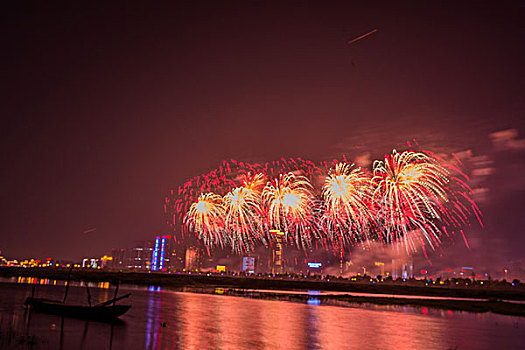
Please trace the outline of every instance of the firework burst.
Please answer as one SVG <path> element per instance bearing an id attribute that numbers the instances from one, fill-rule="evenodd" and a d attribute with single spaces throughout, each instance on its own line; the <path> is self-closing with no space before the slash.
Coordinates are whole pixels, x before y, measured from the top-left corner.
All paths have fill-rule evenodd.
<path id="1" fill-rule="evenodd" d="M 210 246 L 217 245 L 224 245 L 223 237 L 225 213 L 222 196 L 212 193 L 206 193 L 199 196 L 197 201 L 191 205 L 187 213 L 184 218 L 184 223 L 188 229 L 197 233 L 199 238 L 203 240 L 205 244 Z"/>
<path id="2" fill-rule="evenodd" d="M 262 193 L 263 202 L 267 211 L 267 225 L 271 228 L 283 231 L 287 237 L 292 239 L 297 246 L 304 247 L 308 246 L 311 240 L 310 229 L 313 211 L 312 210 L 313 205 L 312 186 L 306 177 L 301 176 L 297 176 L 291 173 L 282 174 L 277 178 L 267 183 Z"/>
<path id="3" fill-rule="evenodd" d="M 441 244 L 443 236 L 460 232 L 466 241 L 463 229 L 470 225 L 469 220 L 475 213 L 481 225 L 481 213 L 472 199 L 467 177 L 455 165 L 429 152 L 408 151 L 398 152 L 394 150 L 382 160 L 373 162 L 372 174 L 366 169 L 356 167 L 345 159 L 321 162 L 317 165 L 301 158 L 293 158 L 258 164 L 228 161 L 209 173 L 193 178 L 166 197 L 165 211 L 175 232 L 178 223 L 183 222 L 182 235 L 186 230 L 195 232 L 206 246 L 230 246 L 235 252 L 252 251 L 259 243 L 266 245 L 274 239 L 270 233 L 272 229 L 282 231 L 286 240 L 301 248 L 308 248 L 315 238 L 315 243 L 342 255 L 344 246 L 378 240 L 384 244 L 399 242 L 405 245 L 406 249 L 414 251 L 421 247 L 426 254 L 425 246 L 429 245 L 433 249 Z M 323 184 L 316 189 L 311 183 Z"/>
<path id="4" fill-rule="evenodd" d="M 373 168 L 374 176 L 372 180 L 375 187 L 373 195 L 375 204 L 378 210 L 377 219 L 380 223 L 388 241 L 404 240 L 405 246 L 415 249 L 413 235 L 408 235 L 413 231 L 417 232 L 433 247 L 439 244 L 441 233 L 435 222 L 441 219 L 441 213 L 445 208 L 444 204 L 448 201 L 446 187 L 450 183 L 448 171 L 433 158 L 421 152 L 406 151 L 399 153 L 394 150 L 392 154 L 385 157 L 384 161 L 375 161 Z"/>
<path id="5" fill-rule="evenodd" d="M 261 188 L 264 183 L 264 178 L 263 174 L 257 174 L 253 176 L 247 173 L 242 182 L 243 186 L 234 189 L 224 196 L 223 201 L 226 214 L 225 221 L 225 228 L 226 238 L 230 241 L 233 251 L 249 251 L 253 249 L 257 241 L 264 241 L 261 218 L 262 212 L 260 205 L 261 201 L 261 196 L 260 192 Z"/>
<path id="6" fill-rule="evenodd" d="M 165 197 L 164 210 L 168 224 L 172 227 L 176 227 L 183 222 L 184 215 L 188 212 L 189 208 L 192 203 L 196 202 L 201 193 L 215 192 L 225 194 L 240 186 L 239 179 L 244 177 L 244 181 L 248 182 L 242 186 L 264 186 L 265 183 L 264 178 L 270 178 L 277 177 L 281 174 L 291 172 L 299 172 L 310 179 L 315 176 L 320 174 L 320 169 L 312 162 L 298 157 L 288 159 L 284 158 L 266 163 L 252 163 L 237 161 L 233 159 L 228 161 L 224 161 L 215 169 L 207 173 L 193 177 L 177 188 L 170 191 L 169 195 Z M 262 176 L 257 174 L 265 174 Z"/>
<path id="7" fill-rule="evenodd" d="M 325 227 L 324 231 L 328 232 L 331 236 L 336 235 L 340 241 L 349 239 L 353 241 L 367 238 L 367 227 L 371 219 L 371 213 L 369 209 L 369 204 L 371 192 L 371 183 L 370 178 L 364 170 L 351 164 L 341 162 L 335 165 L 335 168 L 330 170 L 325 180 L 323 189 L 324 207 L 323 218 L 321 222 Z"/>

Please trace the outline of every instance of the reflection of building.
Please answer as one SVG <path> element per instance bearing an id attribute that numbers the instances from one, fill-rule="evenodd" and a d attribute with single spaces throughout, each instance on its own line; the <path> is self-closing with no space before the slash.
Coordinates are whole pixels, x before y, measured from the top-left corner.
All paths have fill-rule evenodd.
<path id="1" fill-rule="evenodd" d="M 255 257 L 248 256 L 244 256 L 242 262 L 242 267 L 241 272 L 250 273 L 255 273 L 256 259 Z"/>
<path id="2" fill-rule="evenodd" d="M 270 233 L 274 236 L 275 240 L 275 245 L 273 249 L 272 250 L 272 273 L 275 274 L 275 273 L 279 274 L 283 273 L 282 247 L 284 233 L 278 230 L 270 230 Z"/>
<path id="3" fill-rule="evenodd" d="M 200 267 L 199 254 L 200 256 L 198 248 L 194 247 L 190 247 L 186 249 L 185 262 L 185 269 L 188 271 L 194 271 L 199 269 Z"/>
<path id="4" fill-rule="evenodd" d="M 139 241 L 134 247 L 127 250 L 126 255 L 125 264 L 125 268 L 130 269 L 150 269 L 151 261 L 153 252 L 153 248 L 150 242 L 144 241 Z"/>

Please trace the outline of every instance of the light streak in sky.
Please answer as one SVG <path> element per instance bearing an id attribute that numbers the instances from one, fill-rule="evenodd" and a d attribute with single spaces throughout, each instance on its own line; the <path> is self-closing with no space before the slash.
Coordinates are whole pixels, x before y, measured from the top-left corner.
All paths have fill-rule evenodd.
<path id="1" fill-rule="evenodd" d="M 369 36 L 377 32 L 377 28 L 366 33 L 351 40 L 347 42 L 348 45 L 352 44 Z"/>

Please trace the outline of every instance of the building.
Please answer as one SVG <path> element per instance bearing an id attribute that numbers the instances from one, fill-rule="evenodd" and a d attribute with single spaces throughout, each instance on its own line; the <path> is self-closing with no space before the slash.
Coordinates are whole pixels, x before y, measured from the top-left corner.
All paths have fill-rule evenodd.
<path id="1" fill-rule="evenodd" d="M 322 262 L 314 261 L 312 261 L 307 263 L 308 269 L 308 274 L 323 274 L 323 266 Z"/>
<path id="2" fill-rule="evenodd" d="M 145 241 L 138 241 L 134 247 L 126 250 L 125 259 L 125 269 L 151 269 L 151 264 L 153 252 L 153 247 L 151 242 Z"/>
<path id="3" fill-rule="evenodd" d="M 174 247 L 172 236 L 168 235 L 160 235 L 156 236 L 155 243 L 152 251 L 151 266 L 151 271 L 168 271 L 171 267 L 171 259 L 173 251 L 173 245 Z"/>
<path id="4" fill-rule="evenodd" d="M 165 271 L 182 270 L 184 263 L 183 261 L 184 253 L 183 249 L 179 243 L 170 235 L 158 235 L 156 239 L 151 251 L 151 258 L 150 267 L 151 271 Z"/>
<path id="5" fill-rule="evenodd" d="M 110 267 L 112 262 L 112 257 L 110 256 L 105 255 L 100 258 L 100 267 L 103 269 Z"/>
<path id="6" fill-rule="evenodd" d="M 99 268 L 100 266 L 99 262 L 100 263 L 99 259 L 95 258 L 84 258 L 82 261 L 82 267 L 85 268 Z"/>
<path id="7" fill-rule="evenodd" d="M 185 269 L 188 271 L 195 271 L 199 270 L 200 266 L 200 253 L 198 248 L 194 247 L 190 247 L 186 249 L 185 258 Z"/>
<path id="8" fill-rule="evenodd" d="M 5 257 L 0 255 L 0 266 L 6 266 L 8 265 L 8 261 Z M 1 251 L 0 253 L 1 255 Z"/>
<path id="9" fill-rule="evenodd" d="M 111 252 L 111 262 L 108 266 L 113 269 L 120 270 L 124 268 L 126 250 L 125 249 L 113 248 Z"/>
<path id="10" fill-rule="evenodd" d="M 379 273 L 377 273 L 383 277 L 385 277 L 385 264 L 382 262 L 376 262 L 378 261 L 374 262 L 374 265 L 379 267 Z"/>
<path id="11" fill-rule="evenodd" d="M 242 265 L 241 272 L 250 273 L 255 273 L 256 268 L 256 258 L 251 256 L 244 256 L 242 260 Z"/>
<path id="12" fill-rule="evenodd" d="M 270 233 L 274 236 L 275 240 L 274 245 L 272 251 L 272 274 L 283 274 L 284 270 L 282 255 L 283 246 L 283 239 L 284 233 L 278 230 L 270 230 Z"/>
<path id="13" fill-rule="evenodd" d="M 407 278 L 412 278 L 414 277 L 413 272 L 413 263 L 412 261 L 408 261 L 402 265 L 402 273 L 401 271 L 402 278 L 406 279 Z"/>
<path id="14" fill-rule="evenodd" d="M 392 277 L 393 279 L 402 278 L 406 279 L 407 278 L 412 278 L 414 277 L 413 270 L 413 262 L 411 259 L 407 261 L 404 261 L 400 259 L 393 259 L 392 262 Z"/>
<path id="15" fill-rule="evenodd" d="M 392 270 L 391 275 L 394 280 L 398 278 L 399 278 L 399 260 L 397 259 L 392 259 Z"/>

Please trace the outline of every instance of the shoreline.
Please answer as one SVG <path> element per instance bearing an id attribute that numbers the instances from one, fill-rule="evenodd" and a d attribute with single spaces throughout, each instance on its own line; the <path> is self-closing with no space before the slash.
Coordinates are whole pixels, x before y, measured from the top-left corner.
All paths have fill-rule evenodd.
<path id="1" fill-rule="evenodd" d="M 223 289 L 223 295 L 273 300 L 277 300 L 308 303 L 310 299 L 322 305 L 330 305 L 347 306 L 363 304 L 408 306 L 480 313 L 489 312 L 511 316 L 525 317 L 525 303 L 513 303 L 512 301 L 525 301 L 525 288 L 499 289 L 484 287 L 465 287 L 419 286 L 385 283 L 366 283 L 343 280 L 328 281 L 320 280 L 314 281 L 306 279 L 269 278 L 245 276 L 196 275 L 157 273 L 123 272 L 80 270 L 72 270 L 71 281 L 102 282 L 112 282 L 118 280 L 121 284 L 156 286 L 171 288 L 200 289 L 218 288 Z M 30 277 L 57 280 L 67 280 L 68 270 L 64 269 L 36 268 L 10 268 L 1 267 L 0 277 Z M 360 295 L 350 295 L 341 293 L 354 293 Z M 318 291 L 312 294 L 303 292 Z M 379 297 L 378 294 L 387 294 Z"/>

